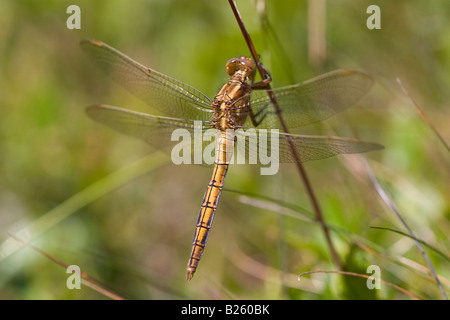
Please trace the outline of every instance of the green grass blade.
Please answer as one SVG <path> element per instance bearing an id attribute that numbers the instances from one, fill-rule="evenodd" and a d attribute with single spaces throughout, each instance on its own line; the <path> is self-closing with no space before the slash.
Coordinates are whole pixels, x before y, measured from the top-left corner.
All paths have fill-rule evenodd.
<path id="1" fill-rule="evenodd" d="M 162 153 L 155 153 L 140 160 L 125 168 L 119 170 L 111 174 L 100 180 L 76 194 L 25 227 L 13 233 L 18 237 L 28 242 L 30 242 L 43 233 L 53 227 L 79 210 L 83 207 L 126 183 L 167 163 L 167 156 Z M 23 244 L 10 237 L 0 244 L 0 261 L 17 251 Z"/>

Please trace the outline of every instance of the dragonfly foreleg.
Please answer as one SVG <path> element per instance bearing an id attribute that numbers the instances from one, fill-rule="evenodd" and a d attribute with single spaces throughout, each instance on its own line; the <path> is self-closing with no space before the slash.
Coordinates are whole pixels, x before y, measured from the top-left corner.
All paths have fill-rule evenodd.
<path id="1" fill-rule="evenodd" d="M 254 90 L 261 90 L 268 89 L 268 85 L 270 84 L 272 80 L 271 75 L 269 72 L 260 61 L 258 61 L 258 65 L 263 71 L 262 80 L 256 83 L 254 83 L 251 85 L 251 89 Z"/>

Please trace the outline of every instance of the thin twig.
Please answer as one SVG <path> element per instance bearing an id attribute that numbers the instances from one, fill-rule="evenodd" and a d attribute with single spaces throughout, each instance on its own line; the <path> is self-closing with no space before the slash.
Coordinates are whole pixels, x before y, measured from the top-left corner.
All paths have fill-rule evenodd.
<path id="1" fill-rule="evenodd" d="M 416 108 L 420 115 L 423 119 L 433 131 L 441 142 L 450 153 L 450 147 L 439 133 L 425 114 L 416 102 L 411 96 L 404 86 L 399 78 L 395 79 L 407 97 L 409 98 Z"/>
<path id="2" fill-rule="evenodd" d="M 98 280 L 91 276 L 85 272 L 79 272 L 82 279 L 82 283 L 87 286 L 96 291 L 112 299 L 117 300 L 124 300 L 126 299 L 113 292 L 109 289 L 106 289 L 104 285 Z M 66 263 L 53 256 L 41 249 L 22 239 L 11 233 L 9 233 L 10 236 L 21 243 L 44 256 L 55 263 L 67 269 L 70 265 Z"/>
<path id="3" fill-rule="evenodd" d="M 300 161 L 300 158 L 296 150 L 292 139 L 287 139 L 297 168 L 306 189 L 309 198 L 313 207 L 314 212 L 319 223 L 323 231 L 332 256 L 333 261 L 340 270 L 343 270 L 343 266 L 341 261 L 334 246 L 327 226 L 326 225 L 318 202 L 313 191 L 312 187 L 305 170 Z M 229 3 L 246 42 L 260 74 L 263 79 L 266 74 L 265 70 L 260 62 L 259 57 L 252 42 L 251 38 L 243 23 L 243 22 L 233 0 L 228 0 Z M 270 84 L 267 84 L 267 91 L 274 107 L 282 129 L 284 133 L 289 134 L 288 128 L 284 120 L 281 115 L 281 110 L 271 89 Z"/>

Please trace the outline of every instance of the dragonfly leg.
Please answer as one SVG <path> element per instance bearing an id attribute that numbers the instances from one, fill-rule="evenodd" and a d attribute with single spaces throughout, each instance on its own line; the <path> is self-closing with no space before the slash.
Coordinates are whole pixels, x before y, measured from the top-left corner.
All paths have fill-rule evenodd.
<path id="1" fill-rule="evenodd" d="M 249 116 L 252 122 L 253 126 L 258 127 L 266 117 L 269 114 L 278 113 L 282 111 L 280 110 L 279 112 L 278 110 L 274 112 L 268 111 L 269 106 L 270 108 L 270 103 L 265 104 L 257 113 L 253 113 L 251 106 L 248 107 L 249 112 Z"/>
<path id="2" fill-rule="evenodd" d="M 262 74 L 263 79 L 260 81 L 251 85 L 251 89 L 254 90 L 261 90 L 268 89 L 270 84 L 272 80 L 271 74 L 269 72 L 259 60 L 258 64 L 259 66 L 263 71 L 263 76 Z M 259 111 L 255 114 L 253 112 L 250 105 L 248 107 L 249 111 L 249 115 L 251 119 L 252 123 L 255 127 L 259 126 L 264 119 L 267 115 L 268 114 L 267 110 L 266 110 L 269 105 L 269 103 L 268 103 Z M 260 116 L 262 112 L 264 112 L 262 116 L 261 118 Z M 260 117 L 258 121 L 257 117 Z"/>
<path id="3" fill-rule="evenodd" d="M 260 90 L 267 89 L 272 80 L 271 74 L 269 72 L 264 66 L 261 62 L 259 62 L 259 66 L 263 71 L 263 79 L 260 81 L 251 85 L 251 89 L 254 90 Z"/>

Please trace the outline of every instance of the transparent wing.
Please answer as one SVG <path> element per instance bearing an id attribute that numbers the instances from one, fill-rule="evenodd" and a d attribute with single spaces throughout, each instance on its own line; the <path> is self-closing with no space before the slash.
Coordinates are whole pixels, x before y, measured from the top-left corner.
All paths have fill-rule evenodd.
<path id="1" fill-rule="evenodd" d="M 323 120 L 353 105 L 365 95 L 370 89 L 373 84 L 372 78 L 363 72 L 351 70 L 337 70 L 319 76 L 307 81 L 294 85 L 270 90 L 274 95 L 281 110 L 281 115 L 289 128 L 296 128 L 311 123 Z M 250 105 L 257 121 L 261 121 L 257 128 L 280 128 L 278 117 L 266 90 L 256 90 L 251 93 Z M 248 117 L 245 126 L 252 127 L 252 123 Z"/>
<path id="2" fill-rule="evenodd" d="M 193 163 L 200 164 L 200 157 L 205 153 L 205 162 L 208 150 L 211 161 L 205 164 L 212 164 L 214 160 L 215 142 L 213 134 L 217 131 L 212 130 L 208 121 L 190 120 L 184 120 L 173 118 L 156 116 L 107 105 L 95 105 L 87 108 L 86 111 L 91 118 L 98 122 L 108 126 L 121 133 L 144 141 L 156 148 L 171 154 L 173 149 L 178 147 L 176 156 L 185 156 L 191 159 L 189 163 Z M 196 147 L 199 154 L 195 155 Z M 189 155 L 184 154 L 183 152 L 189 152 Z M 183 147 L 180 143 L 184 143 Z"/>
<path id="3" fill-rule="evenodd" d="M 81 41 L 81 46 L 86 53 L 99 65 L 101 69 L 113 79 L 141 99 L 151 107 L 161 111 L 165 115 L 188 119 L 209 120 L 212 114 L 210 107 L 211 102 L 209 98 L 199 91 L 190 86 L 158 72 L 144 66 L 133 60 L 117 50 L 99 41 L 91 39 L 86 39 Z"/>
<path id="4" fill-rule="evenodd" d="M 209 122 L 205 121 L 196 121 L 156 116 L 111 106 L 103 105 L 95 105 L 87 108 L 88 115 L 96 121 L 112 128 L 121 133 L 140 139 L 161 150 L 171 153 L 176 145 L 180 146 L 180 142 L 185 142 L 189 152 L 190 163 L 205 164 L 212 164 L 214 160 L 215 146 L 215 139 L 220 131 L 211 129 Z M 374 143 L 361 141 L 354 139 L 337 137 L 311 136 L 279 133 L 271 134 L 271 130 L 248 129 L 235 131 L 236 137 L 236 149 L 237 157 L 245 156 L 244 163 L 260 163 L 260 156 L 269 156 L 273 161 L 286 162 L 296 162 L 289 142 L 290 138 L 301 162 L 323 159 L 340 154 L 347 154 L 360 153 L 383 149 L 381 145 Z M 256 161 L 251 162 L 249 158 L 256 159 Z"/>
<path id="5" fill-rule="evenodd" d="M 281 163 L 291 163 L 296 162 L 289 140 L 291 140 L 300 161 L 303 162 L 322 159 L 334 156 L 340 154 L 350 154 L 361 153 L 383 149 L 383 146 L 375 143 L 361 141 L 349 138 L 301 135 L 279 133 L 273 134 L 269 131 L 263 130 L 252 129 L 244 131 L 240 130 L 236 131 L 237 142 L 236 143 L 237 148 L 236 152 L 240 152 L 240 155 L 245 155 L 250 164 L 250 156 L 254 159 L 258 159 L 257 163 L 260 163 L 259 159 L 266 156 Z"/>

